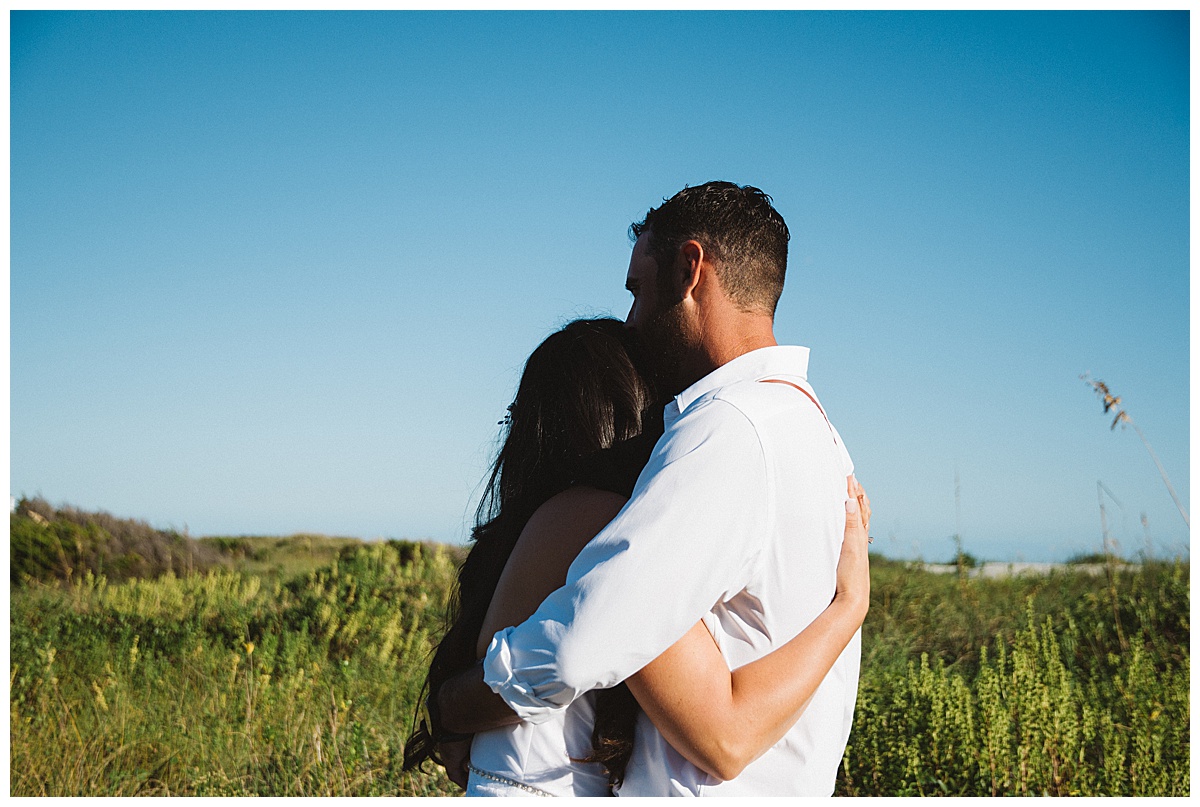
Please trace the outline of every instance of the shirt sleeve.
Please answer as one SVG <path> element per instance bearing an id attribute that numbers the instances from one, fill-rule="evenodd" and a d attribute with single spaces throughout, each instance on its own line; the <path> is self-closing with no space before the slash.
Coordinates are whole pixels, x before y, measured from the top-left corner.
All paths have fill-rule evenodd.
<path id="1" fill-rule="evenodd" d="M 581 552 L 569 569 L 566 585 L 550 595 L 526 622 L 495 633 L 484 660 L 485 681 L 527 722 L 542 722 L 589 690 L 607 688 L 624 680 L 662 653 L 718 603 L 743 589 L 761 549 L 773 499 L 762 446 L 755 428 L 735 406 L 718 398 L 699 402 L 660 439 L 625 508 Z"/>

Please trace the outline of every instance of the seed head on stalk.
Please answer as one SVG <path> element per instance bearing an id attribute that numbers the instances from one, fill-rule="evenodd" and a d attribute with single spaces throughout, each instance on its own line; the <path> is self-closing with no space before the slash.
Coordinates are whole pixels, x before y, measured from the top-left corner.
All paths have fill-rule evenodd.
<path id="1" fill-rule="evenodd" d="M 1093 379 L 1086 373 L 1079 377 L 1088 384 L 1103 402 L 1105 415 L 1116 408 L 1116 413 L 1110 427 L 1110 431 L 1115 429 L 1118 424 L 1131 426 L 1140 438 L 1157 467 L 1164 482 L 1186 525 L 1190 528 L 1190 521 L 1187 511 L 1183 506 L 1170 482 L 1166 472 L 1140 428 L 1135 424 L 1124 409 L 1120 409 L 1121 397 L 1113 394 L 1106 383 L 1098 379 Z"/>

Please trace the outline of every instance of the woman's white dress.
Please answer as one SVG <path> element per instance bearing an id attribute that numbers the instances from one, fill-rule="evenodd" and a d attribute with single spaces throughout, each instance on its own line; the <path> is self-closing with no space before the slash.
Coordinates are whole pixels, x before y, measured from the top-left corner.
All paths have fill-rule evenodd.
<path id="1" fill-rule="evenodd" d="M 579 762 L 592 753 L 591 736 L 595 718 L 595 694 L 587 693 L 543 724 L 520 723 L 476 734 L 471 747 L 471 771 L 466 795 L 493 796 L 609 796 L 608 781 L 601 764 Z"/>

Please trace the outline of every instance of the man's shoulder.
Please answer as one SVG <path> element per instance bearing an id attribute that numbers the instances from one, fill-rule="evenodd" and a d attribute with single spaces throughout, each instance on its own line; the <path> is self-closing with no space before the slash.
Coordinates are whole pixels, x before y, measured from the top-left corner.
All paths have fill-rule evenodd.
<path id="1" fill-rule="evenodd" d="M 693 400 L 681 414 L 666 428 L 666 433 L 690 430 L 702 430 L 721 427 L 753 430 L 753 423 L 746 410 L 746 395 L 738 394 L 734 387 L 743 385 L 739 382 L 710 391 Z"/>
<path id="2" fill-rule="evenodd" d="M 680 456 L 700 450 L 706 453 L 729 454 L 761 453 L 758 428 L 736 401 L 725 399 L 713 393 L 707 393 L 691 403 L 684 412 L 667 426 L 663 435 L 655 447 L 654 453 L 662 462 L 667 463 Z"/>
<path id="3" fill-rule="evenodd" d="M 728 431 L 729 439 L 754 440 L 765 457 L 772 453 L 771 448 L 780 445 L 822 445 L 833 435 L 833 444 L 840 446 L 840 440 L 812 388 L 802 376 L 779 374 L 769 378 L 739 380 L 709 391 L 695 400 L 674 425 L 699 440 L 707 439 L 718 430 Z M 838 467 L 852 467 L 847 455 Z M 768 383 L 781 380 L 786 383 Z"/>
<path id="4" fill-rule="evenodd" d="M 794 410 L 808 402 L 801 391 L 797 390 L 793 384 L 801 383 L 804 379 L 781 376 L 780 379 L 789 383 L 767 383 L 766 379 L 741 379 L 713 390 L 700 397 L 692 406 L 705 404 L 719 412 L 725 412 L 727 417 L 733 418 L 732 412 L 736 412 L 754 428 L 759 428 L 764 423 L 776 416 Z"/>
<path id="5" fill-rule="evenodd" d="M 779 416 L 785 416 L 812 404 L 804 394 L 788 384 L 766 383 L 761 379 L 739 379 L 706 392 L 692 401 L 667 430 L 667 437 L 673 432 L 703 434 L 719 429 L 741 432 L 746 436 L 759 433 Z M 803 382 L 802 378 L 782 379 Z"/>

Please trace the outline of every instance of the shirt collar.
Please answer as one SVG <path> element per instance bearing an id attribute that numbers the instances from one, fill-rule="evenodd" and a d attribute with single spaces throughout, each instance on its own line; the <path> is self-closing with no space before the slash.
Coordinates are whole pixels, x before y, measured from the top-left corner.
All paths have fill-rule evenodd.
<path id="1" fill-rule="evenodd" d="M 782 346 L 778 345 L 754 350 L 737 357 L 714 370 L 675 396 L 665 411 L 665 421 L 668 426 L 697 399 L 707 393 L 736 382 L 749 380 L 753 381 L 777 375 L 786 375 L 806 380 L 810 349 L 802 346 Z"/>

